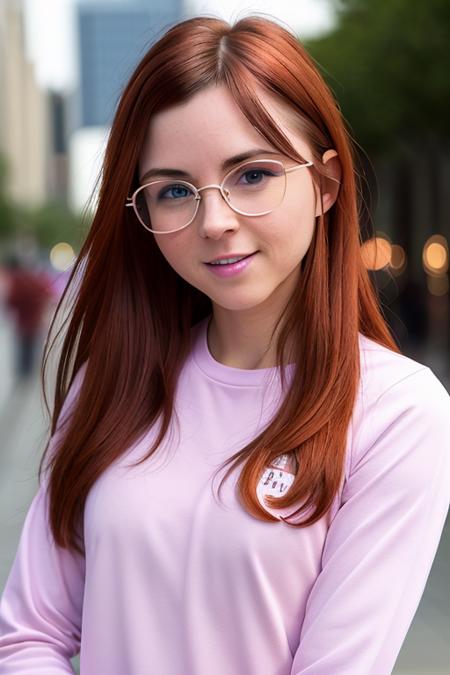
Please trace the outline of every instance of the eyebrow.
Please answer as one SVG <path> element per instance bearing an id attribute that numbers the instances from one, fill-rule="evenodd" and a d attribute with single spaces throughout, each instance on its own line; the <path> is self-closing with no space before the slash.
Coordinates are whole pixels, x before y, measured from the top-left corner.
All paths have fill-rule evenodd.
<path id="1" fill-rule="evenodd" d="M 225 171 L 235 165 L 248 159 L 260 154 L 271 155 L 281 155 L 280 151 L 274 151 L 267 149 L 260 149 L 256 148 L 238 154 L 224 160 L 221 166 L 222 171 Z M 143 175 L 140 180 L 141 184 L 150 177 L 162 175 L 173 177 L 177 177 L 192 178 L 192 176 L 187 172 L 180 169 L 168 168 L 152 168 Z"/>

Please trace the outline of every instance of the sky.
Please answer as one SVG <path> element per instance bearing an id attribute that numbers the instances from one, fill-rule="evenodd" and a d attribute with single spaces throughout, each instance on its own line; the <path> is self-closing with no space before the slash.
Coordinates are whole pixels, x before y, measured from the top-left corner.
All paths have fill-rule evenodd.
<path id="1" fill-rule="evenodd" d="M 29 58 L 34 62 L 37 81 L 43 86 L 59 90 L 70 90 L 76 86 L 77 70 L 77 60 L 76 37 L 74 31 L 75 5 L 81 0 L 23 0 L 25 8 L 25 24 L 27 52 Z M 251 12 L 263 12 L 286 24 L 296 31 L 300 38 L 326 31 L 332 24 L 332 13 L 330 7 L 330 0 L 186 0 L 185 5 L 185 18 L 200 13 L 212 14 L 232 22 Z M 123 0 L 101 0 L 113 4 L 124 3 Z"/>

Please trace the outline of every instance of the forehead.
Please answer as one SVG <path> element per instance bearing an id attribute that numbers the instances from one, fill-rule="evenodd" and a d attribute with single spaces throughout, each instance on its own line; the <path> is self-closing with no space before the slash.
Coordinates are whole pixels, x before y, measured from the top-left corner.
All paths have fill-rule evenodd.
<path id="1" fill-rule="evenodd" d="M 150 122 L 139 162 L 141 174 L 155 166 L 169 166 L 188 170 L 208 166 L 218 166 L 225 158 L 253 147 L 275 149 L 251 123 L 238 107 L 227 87 L 223 84 L 209 87 L 197 93 L 188 101 L 180 105 L 176 105 L 153 116 Z M 307 153 L 307 144 L 297 131 L 293 129 L 292 116 L 276 99 L 263 90 L 258 89 L 258 96 L 272 117 L 300 153 Z"/>

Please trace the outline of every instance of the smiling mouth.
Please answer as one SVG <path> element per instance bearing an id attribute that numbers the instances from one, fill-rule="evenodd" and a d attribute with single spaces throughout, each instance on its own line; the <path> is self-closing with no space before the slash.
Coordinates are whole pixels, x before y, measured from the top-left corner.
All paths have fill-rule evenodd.
<path id="1" fill-rule="evenodd" d="M 211 266 L 224 266 L 236 264 L 256 254 L 259 251 L 256 251 L 252 253 L 242 257 L 237 260 L 232 262 L 226 263 L 219 261 L 214 262 L 210 262 L 204 263 Z"/>

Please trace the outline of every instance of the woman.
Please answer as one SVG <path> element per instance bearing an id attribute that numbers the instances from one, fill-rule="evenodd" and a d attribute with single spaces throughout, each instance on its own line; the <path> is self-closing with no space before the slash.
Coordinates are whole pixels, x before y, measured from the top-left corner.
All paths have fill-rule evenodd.
<path id="1" fill-rule="evenodd" d="M 59 363 L 52 426 L 41 487 L 30 508 L 1 604 L 0 672 L 70 672 L 69 659 L 79 651 L 82 675 L 155 673 L 167 675 L 382 675 L 390 673 L 420 600 L 442 532 L 449 501 L 450 465 L 450 397 L 431 369 L 401 354 L 385 323 L 360 254 L 357 189 L 350 140 L 334 98 L 296 37 L 275 22 L 253 15 L 231 26 L 222 20 L 198 17 L 176 24 L 146 53 L 123 92 L 109 136 L 97 212 L 71 277 L 84 269 Z M 212 480 L 224 469 L 218 493 Z"/>

